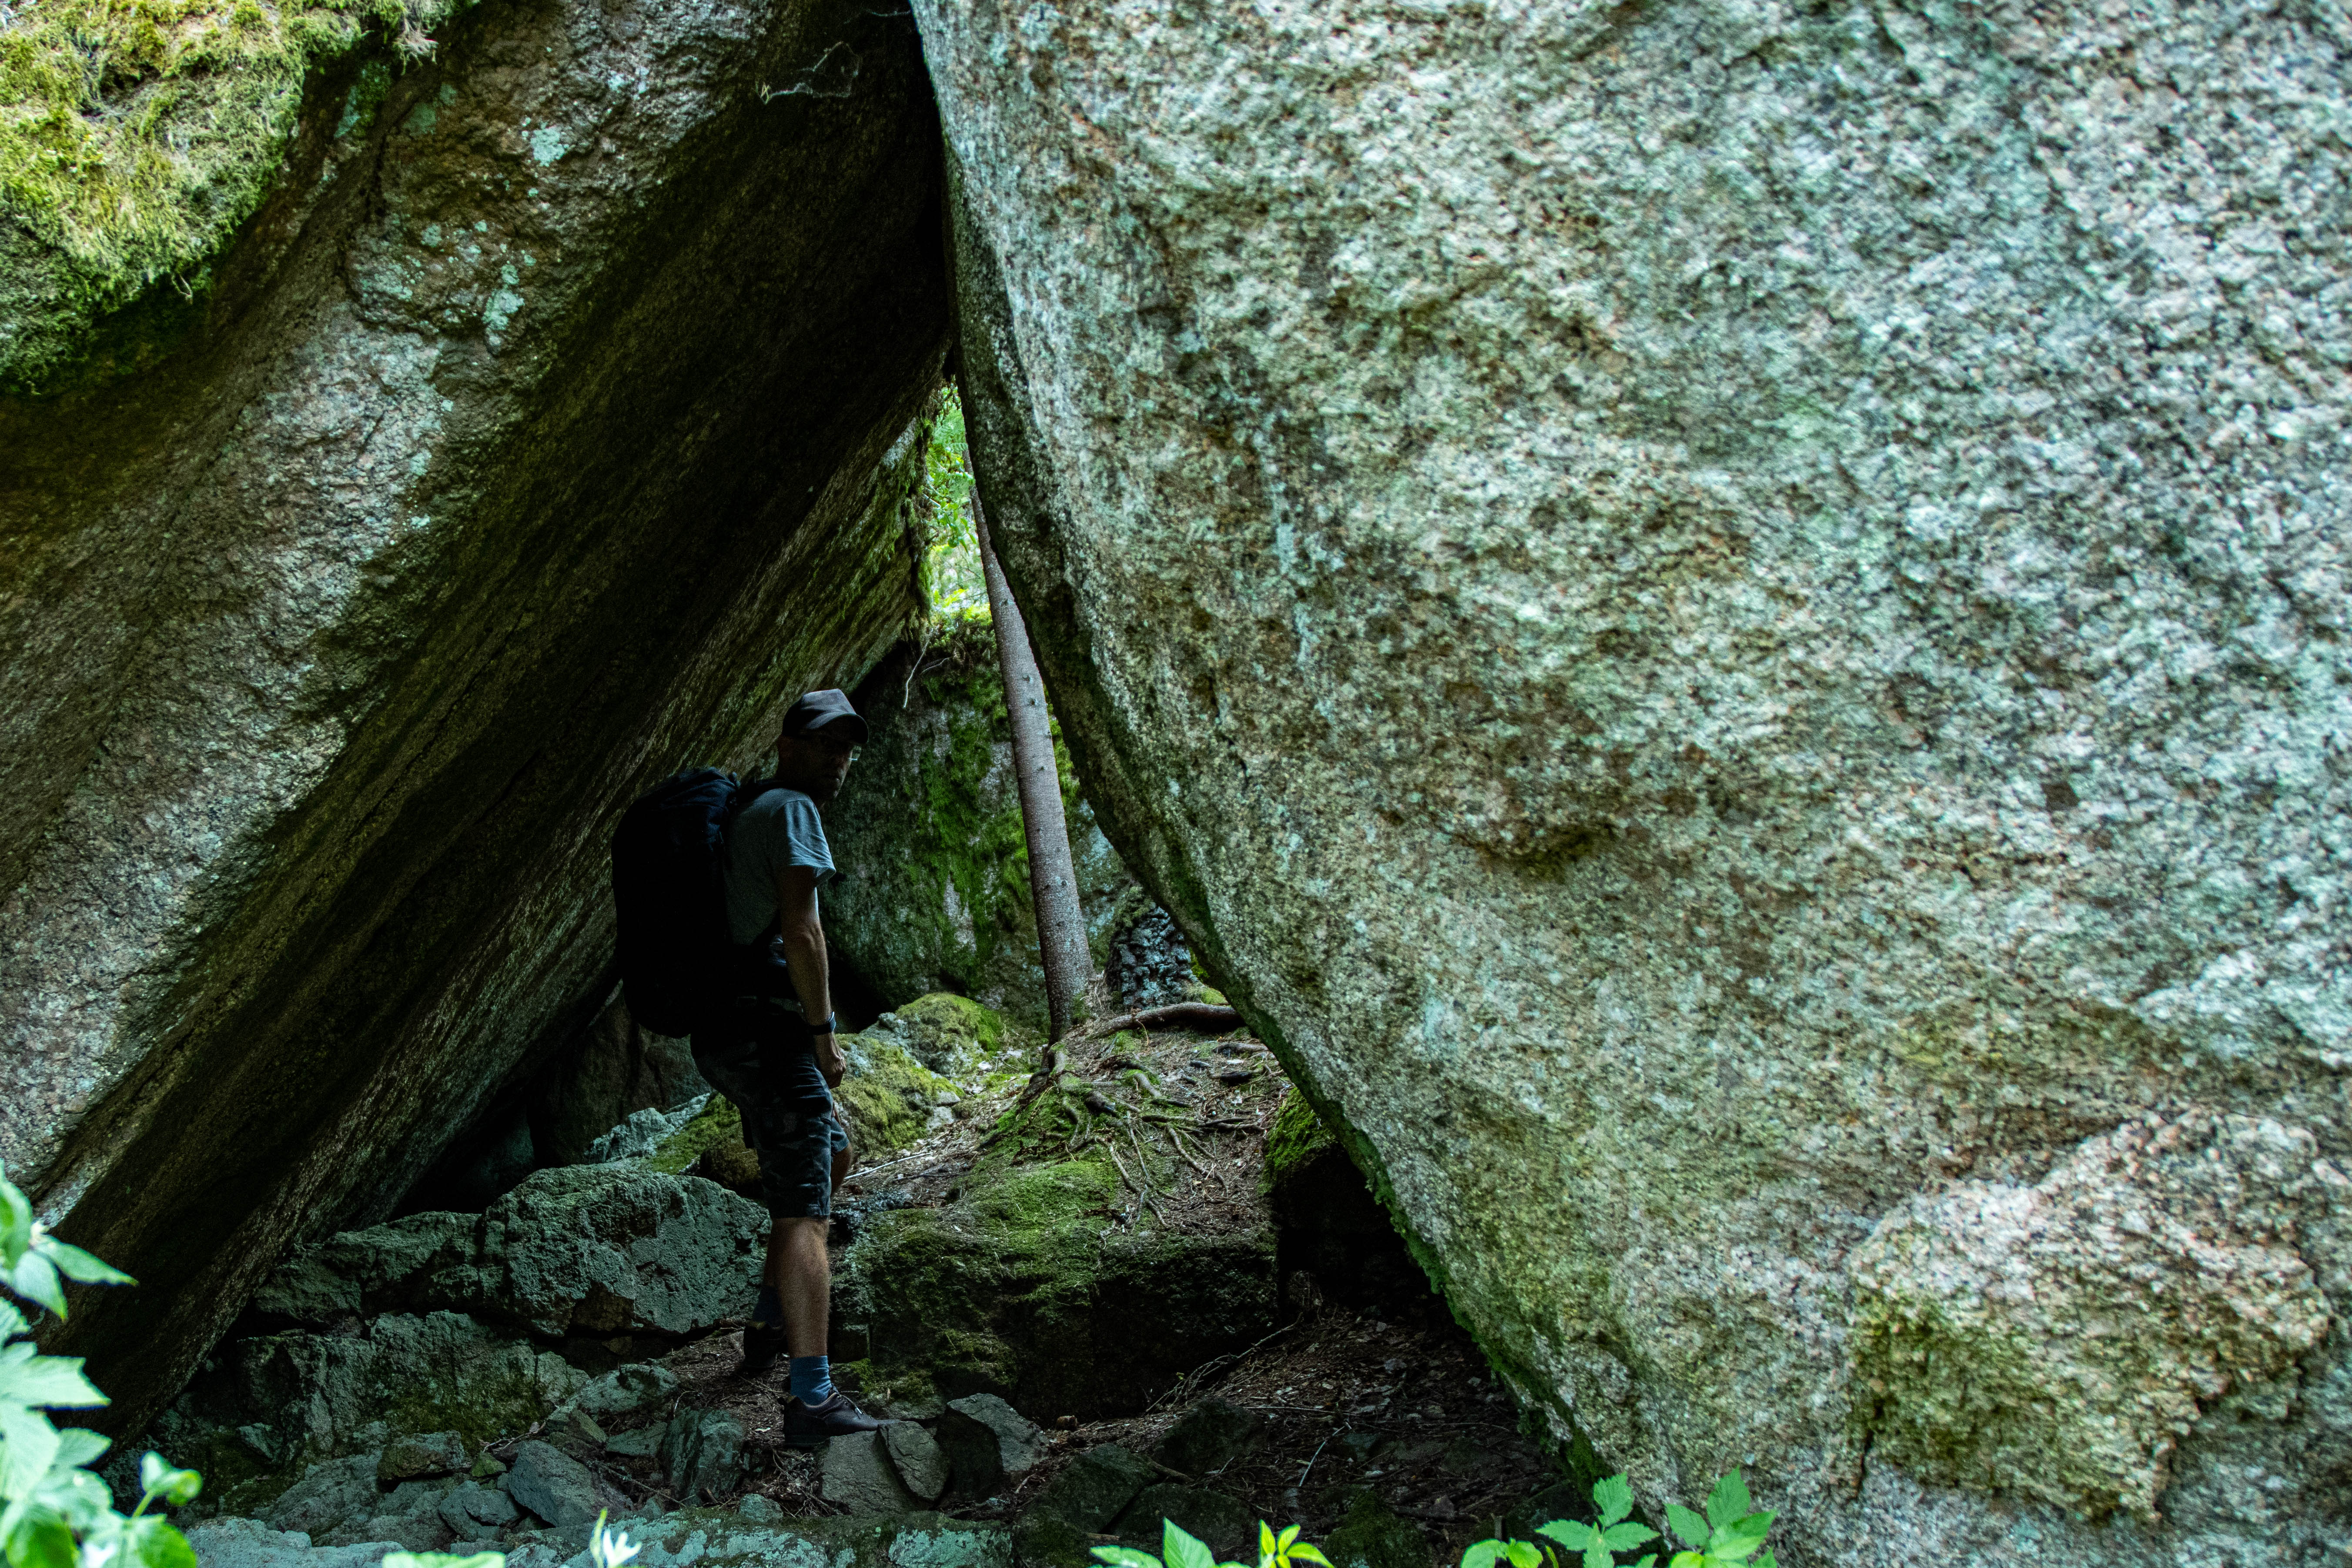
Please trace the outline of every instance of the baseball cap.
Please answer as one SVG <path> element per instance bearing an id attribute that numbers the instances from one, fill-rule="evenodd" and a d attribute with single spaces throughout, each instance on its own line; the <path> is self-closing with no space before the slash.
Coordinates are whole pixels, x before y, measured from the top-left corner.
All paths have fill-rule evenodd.
<path id="1" fill-rule="evenodd" d="M 796 735 L 838 725 L 858 743 L 863 744 L 870 735 L 866 721 L 856 713 L 845 692 L 839 689 L 826 689 L 804 693 L 785 711 L 781 727 L 782 734 Z"/>

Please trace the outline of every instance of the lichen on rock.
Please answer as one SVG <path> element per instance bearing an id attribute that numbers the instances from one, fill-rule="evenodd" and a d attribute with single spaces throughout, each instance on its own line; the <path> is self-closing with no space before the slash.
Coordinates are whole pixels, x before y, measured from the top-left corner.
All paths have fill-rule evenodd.
<path id="1" fill-rule="evenodd" d="M 2226 1394 L 2278 1380 L 2326 1338 L 2333 1321 L 2328 1303 L 2295 1247 L 2305 1214 L 2324 1220 L 2352 1197 L 2352 1183 L 2322 1157 L 2308 1130 L 2195 1110 L 2174 1119 L 2147 1119 L 2090 1141 L 2034 1186 L 1966 1182 L 1896 1207 L 1853 1256 L 1854 1354 L 1866 1422 L 1885 1454 L 1926 1477 L 2015 1492 L 2095 1515 L 2120 1508 L 2153 1522 L 2178 1438 Z"/>

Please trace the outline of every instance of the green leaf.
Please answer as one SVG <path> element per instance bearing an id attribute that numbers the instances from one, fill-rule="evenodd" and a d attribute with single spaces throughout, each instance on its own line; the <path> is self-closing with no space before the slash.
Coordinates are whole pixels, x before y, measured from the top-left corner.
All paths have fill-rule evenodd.
<path id="1" fill-rule="evenodd" d="M 0 1496 L 21 1498 L 30 1495 L 49 1471 L 62 1446 L 61 1437 L 47 1417 L 22 1405 L 0 1403 L 0 1442 L 5 1442 L 5 1454 L 0 1454 Z"/>
<path id="2" fill-rule="evenodd" d="M 1717 1530 L 1706 1548 L 1710 1558 L 1726 1561 L 1740 1561 L 1755 1552 L 1763 1542 L 1774 1516 L 1768 1511 L 1749 1514 Z"/>
<path id="3" fill-rule="evenodd" d="M 1474 1542 L 1466 1548 L 1460 1563 L 1460 1568 L 1491 1568 L 1505 1556 L 1507 1543 L 1499 1540 L 1490 1539 Z"/>
<path id="4" fill-rule="evenodd" d="M 26 1331 L 29 1327 L 28 1321 L 13 1303 L 0 1297 L 0 1341 L 5 1341 Z"/>
<path id="5" fill-rule="evenodd" d="M 1607 1548 L 1600 1532 L 1595 1530 L 1583 1550 L 1582 1568 L 1615 1568 L 1614 1555 Z"/>
<path id="6" fill-rule="evenodd" d="M 13 1268 L 31 1243 L 33 1216 L 29 1200 L 13 1184 L 0 1178 L 0 1269 Z"/>
<path id="7" fill-rule="evenodd" d="M 71 1531 L 63 1520 L 42 1510 L 24 1510 L 5 1537 L 5 1551 L 12 1568 L 74 1568 L 78 1550 Z"/>
<path id="8" fill-rule="evenodd" d="M 172 1507 L 184 1506 L 198 1495 L 203 1480 L 196 1470 L 174 1468 L 157 1453 L 151 1451 L 142 1457 L 140 1468 L 142 1489 L 147 1498 L 160 1497 Z"/>
<path id="9" fill-rule="evenodd" d="M 1627 1517 L 1632 1510 L 1633 1496 L 1625 1475 L 1622 1473 L 1602 1479 L 1594 1486 L 1591 1494 L 1599 1514 L 1599 1523 L 1603 1526 L 1612 1525 Z"/>
<path id="10" fill-rule="evenodd" d="M 1214 1555 L 1203 1542 L 1185 1531 L 1171 1521 L 1163 1519 L 1163 1558 L 1167 1568 L 1217 1568 Z"/>
<path id="11" fill-rule="evenodd" d="M 34 1493 L 31 1500 L 60 1515 L 71 1529 L 85 1536 L 118 1525 L 121 1517 L 113 1512 L 111 1496 L 104 1481 L 89 1470 L 71 1467 L 54 1468 Z"/>
<path id="12" fill-rule="evenodd" d="M 125 1528 L 124 1568 L 198 1568 L 196 1556 L 182 1533 L 159 1516 L 146 1516 L 129 1521 Z"/>
<path id="13" fill-rule="evenodd" d="M 1538 1533 L 1549 1537 L 1572 1551 L 1582 1551 L 1595 1533 L 1591 1527 L 1577 1521 L 1555 1521 L 1538 1527 Z"/>
<path id="14" fill-rule="evenodd" d="M 1752 1512 L 1752 1502 L 1738 1471 L 1735 1468 L 1719 1479 L 1706 1505 L 1706 1513 L 1709 1524 L 1719 1529 Z"/>
<path id="15" fill-rule="evenodd" d="M 34 1242 L 35 1248 L 68 1278 L 82 1283 L 118 1285 L 136 1285 L 135 1279 L 81 1248 L 48 1237 L 40 1237 Z"/>
<path id="16" fill-rule="evenodd" d="M 67 1428 L 60 1432 L 61 1447 L 52 1465 L 79 1467 L 88 1466 L 102 1457 L 111 1445 L 110 1439 L 98 1433 L 81 1428 Z"/>
<path id="17" fill-rule="evenodd" d="M 1669 1528 L 1685 1545 L 1694 1548 L 1704 1548 L 1711 1533 L 1711 1527 L 1706 1519 L 1682 1505 L 1670 1503 L 1665 1510 Z"/>
<path id="18" fill-rule="evenodd" d="M 1091 1549 L 1093 1557 L 1115 1568 L 1161 1568 L 1160 1559 L 1147 1552 L 1122 1546 L 1097 1546 Z"/>
<path id="19" fill-rule="evenodd" d="M 21 1297 L 44 1306 L 61 1319 L 68 1315 L 56 1268 L 46 1258 L 34 1251 L 25 1250 L 12 1267 L 0 1273 L 0 1281 Z"/>
<path id="20" fill-rule="evenodd" d="M 1706 1560 L 1701 1552 L 1696 1551 L 1676 1552 L 1670 1563 L 1670 1568 L 1706 1568 Z"/>
<path id="21" fill-rule="evenodd" d="M 0 1360 L 0 1399 L 16 1400 L 31 1405 L 49 1407 L 87 1407 L 105 1405 L 110 1400 L 81 1373 L 82 1358 L 36 1356 L 12 1361 Z"/>
<path id="22" fill-rule="evenodd" d="M 1756 1568 L 1778 1568 L 1773 1554 L 1768 1551 L 1759 1554 L 1756 1560 Z"/>
<path id="23" fill-rule="evenodd" d="M 1603 1540 L 1612 1551 L 1629 1550 L 1658 1538 L 1656 1532 L 1636 1522 L 1628 1521 L 1612 1524 L 1602 1533 Z"/>
<path id="24" fill-rule="evenodd" d="M 1301 1542 L 1286 1549 L 1286 1556 L 1292 1562 L 1303 1562 L 1318 1565 L 1318 1568 L 1332 1568 L 1328 1559 L 1318 1547 L 1308 1542 Z"/>

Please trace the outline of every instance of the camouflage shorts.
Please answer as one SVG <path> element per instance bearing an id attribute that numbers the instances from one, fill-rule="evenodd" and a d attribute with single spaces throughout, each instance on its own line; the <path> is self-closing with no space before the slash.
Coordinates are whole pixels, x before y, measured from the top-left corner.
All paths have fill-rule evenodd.
<path id="1" fill-rule="evenodd" d="M 739 1109 L 746 1140 L 758 1158 L 763 1198 L 775 1218 L 829 1216 L 834 1154 L 849 1144 L 815 1059 L 801 1015 L 769 998 L 740 999 L 721 1022 L 696 1032 L 690 1040 L 695 1061 L 707 1081 Z"/>

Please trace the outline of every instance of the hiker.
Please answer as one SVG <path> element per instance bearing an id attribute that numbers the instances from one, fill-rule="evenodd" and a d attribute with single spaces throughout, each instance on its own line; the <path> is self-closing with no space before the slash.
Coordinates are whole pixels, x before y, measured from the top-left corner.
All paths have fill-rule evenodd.
<path id="1" fill-rule="evenodd" d="M 807 692 L 786 710 L 776 743 L 776 773 L 729 825 L 720 867 L 732 961 L 731 996 L 692 1032 L 692 1054 L 705 1079 L 739 1108 L 747 1139 L 757 1154 L 764 1199 L 773 1217 L 762 1282 L 744 1339 L 740 1373 L 760 1373 L 788 1353 L 793 1402 L 785 1409 L 786 1437 L 814 1440 L 881 1426 L 832 1384 L 827 1353 L 831 1278 L 826 1241 L 833 1192 L 850 1166 L 848 1140 L 829 1092 L 846 1068 L 835 1035 L 817 889 L 836 876 L 819 809 L 839 791 L 868 729 L 842 690 Z"/>

